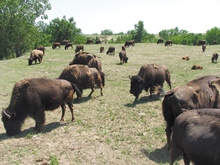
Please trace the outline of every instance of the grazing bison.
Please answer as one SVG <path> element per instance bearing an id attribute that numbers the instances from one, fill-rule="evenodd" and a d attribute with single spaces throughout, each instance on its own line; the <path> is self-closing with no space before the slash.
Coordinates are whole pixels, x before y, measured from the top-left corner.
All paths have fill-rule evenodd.
<path id="1" fill-rule="evenodd" d="M 179 86 L 169 91 L 165 94 L 164 99 L 162 103 L 163 115 L 166 122 L 166 132 L 168 148 L 170 148 L 170 138 L 174 121 L 177 116 L 182 113 L 182 108 L 188 109 L 188 110 L 192 109 L 209 108 L 218 108 L 220 107 L 219 96 L 220 85 L 220 81 L 219 77 L 212 75 L 207 75 L 209 76 L 204 76 L 197 79 L 195 79 L 181 86 Z"/>
<path id="2" fill-rule="evenodd" d="M 36 65 L 38 59 L 39 63 L 42 63 L 43 55 L 44 57 L 43 51 L 35 49 L 34 51 L 33 49 L 30 55 L 30 58 L 28 59 L 29 63 L 28 61 L 29 65 L 32 65 L 32 63 L 34 60 Z"/>
<path id="3" fill-rule="evenodd" d="M 62 48 L 60 46 L 60 43 L 58 42 L 54 42 L 52 46 L 52 49 L 56 49 L 56 47 Z"/>
<path id="4" fill-rule="evenodd" d="M 189 56 L 185 56 L 181 58 L 183 59 L 181 60 L 189 60 Z"/>
<path id="5" fill-rule="evenodd" d="M 2 119 L 7 135 L 12 136 L 19 133 L 21 130 L 21 126 L 24 122 L 27 117 L 31 117 L 36 121 L 35 130 L 40 132 L 45 121 L 45 111 L 57 109 L 60 105 L 62 108 L 62 114 L 61 121 L 63 121 L 66 108 L 65 103 L 67 103 L 71 111 L 72 115 L 72 121 L 74 120 L 73 107 L 72 100 L 73 102 L 73 95 L 76 90 L 79 97 L 81 94 L 77 87 L 71 83 L 65 80 L 56 79 L 38 78 L 31 78 L 29 79 L 25 79 L 20 81 L 15 84 L 13 90 L 11 99 L 10 104 L 7 108 L 2 111 Z"/>
<path id="6" fill-rule="evenodd" d="M 96 40 L 95 44 L 101 44 L 101 41 L 100 40 Z"/>
<path id="7" fill-rule="evenodd" d="M 199 40 L 198 45 L 200 46 L 201 45 L 205 45 L 206 44 L 206 40 Z"/>
<path id="8" fill-rule="evenodd" d="M 166 66 L 162 65 L 150 64 L 146 64 L 141 67 L 139 72 L 138 75 L 135 75 L 130 78 L 130 93 L 134 95 L 135 97 L 135 101 L 139 100 L 138 99 L 139 94 L 141 93 L 143 89 L 147 92 L 150 87 L 150 96 L 151 98 L 155 90 L 155 87 L 159 86 L 163 87 L 163 84 L 165 80 L 168 84 L 171 90 L 171 88 L 170 73 Z"/>
<path id="9" fill-rule="evenodd" d="M 163 43 L 163 39 L 158 39 L 157 44 L 162 43 Z"/>
<path id="10" fill-rule="evenodd" d="M 80 52 L 80 50 L 84 51 L 84 46 L 82 45 L 77 45 L 75 51 L 75 53 Z"/>
<path id="11" fill-rule="evenodd" d="M 73 48 L 72 43 L 66 43 L 65 48 L 66 49 L 68 49 L 68 47 L 72 47 L 73 50 Z"/>
<path id="12" fill-rule="evenodd" d="M 69 40 L 63 40 L 62 43 L 62 45 L 67 45 L 65 44 L 69 43 Z"/>
<path id="13" fill-rule="evenodd" d="M 205 52 L 206 46 L 207 45 L 202 45 L 202 51 Z"/>
<path id="14" fill-rule="evenodd" d="M 213 41 L 213 44 L 216 45 L 217 45 L 216 41 Z"/>
<path id="15" fill-rule="evenodd" d="M 165 46 L 172 46 L 172 40 L 168 40 L 165 42 Z"/>
<path id="16" fill-rule="evenodd" d="M 94 42 L 93 41 L 92 39 L 88 39 L 86 43 L 86 44 L 90 44 Z"/>
<path id="17" fill-rule="evenodd" d="M 103 53 L 104 51 L 104 47 L 102 45 L 100 48 L 100 53 Z"/>
<path id="18" fill-rule="evenodd" d="M 42 46 L 37 46 L 37 48 L 35 49 L 43 51 L 44 56 L 45 54 L 45 52 L 46 48 Z"/>
<path id="19" fill-rule="evenodd" d="M 182 154 L 185 165 L 189 165 L 191 160 L 194 164 L 201 165 L 217 165 L 220 163 L 220 159 L 219 155 L 220 151 L 220 146 L 219 142 L 220 136 L 220 127 L 219 123 L 220 119 L 220 109 L 211 109 L 198 109 L 184 112 L 177 117 L 174 123 L 173 127 L 173 131 L 171 143 L 170 158 L 170 165 L 172 165 L 180 154 Z"/>
<path id="20" fill-rule="evenodd" d="M 215 59 L 216 63 L 217 63 L 218 55 L 216 51 L 215 54 L 214 52 L 211 59 L 212 61 L 213 64 Z"/>
<path id="21" fill-rule="evenodd" d="M 202 70 L 204 68 L 202 66 L 194 64 L 191 68 L 193 70 L 199 69 Z"/>
<path id="22" fill-rule="evenodd" d="M 126 41 L 124 45 L 125 47 L 129 47 L 130 45 L 134 46 L 134 45 L 133 41 L 129 40 L 131 41 Z"/>
<path id="23" fill-rule="evenodd" d="M 107 50 L 106 54 L 110 54 L 110 53 L 114 55 L 115 55 L 115 47 L 111 46 L 108 48 L 108 52 Z"/>
<path id="24" fill-rule="evenodd" d="M 120 63 L 122 63 L 120 64 L 127 63 L 128 58 L 126 54 L 125 47 L 123 46 L 122 45 L 122 49 L 119 53 Z"/>
<path id="25" fill-rule="evenodd" d="M 73 83 L 74 84 L 76 84 L 82 94 L 82 92 L 83 89 L 91 88 L 92 91 L 91 92 L 88 96 L 89 98 L 95 90 L 94 85 L 96 84 L 101 90 L 101 95 L 103 95 L 103 89 L 105 82 L 105 75 L 103 72 L 99 72 L 96 68 L 89 68 L 82 65 L 72 65 L 65 68 L 59 77 L 59 79 L 64 79 L 69 81 Z M 78 94 L 77 94 L 77 100 L 82 96 Z"/>

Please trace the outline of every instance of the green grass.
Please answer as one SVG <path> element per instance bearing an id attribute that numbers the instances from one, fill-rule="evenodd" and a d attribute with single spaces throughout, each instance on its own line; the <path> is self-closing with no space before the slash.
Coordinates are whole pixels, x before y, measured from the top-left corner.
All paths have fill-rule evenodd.
<path id="1" fill-rule="evenodd" d="M 100 57 L 103 67 L 103 71 L 106 75 L 106 84 L 103 91 L 105 96 L 100 96 L 100 91 L 97 87 L 91 98 L 86 98 L 91 90 L 89 89 L 84 90 L 82 99 L 78 102 L 74 99 L 74 108 L 75 122 L 71 122 L 71 114 L 68 108 L 66 113 L 64 122 L 58 123 L 61 116 L 61 107 L 54 111 L 46 112 L 46 122 L 41 134 L 37 134 L 32 130 L 35 125 L 34 119 L 28 118 L 22 127 L 22 133 L 13 137 L 9 137 L 5 134 L 5 130 L 2 122 L 0 122 L 0 151 L 1 163 L 6 164 L 35 164 L 50 163 L 53 159 L 54 163 L 65 164 L 161 164 L 169 165 L 169 152 L 167 151 L 165 131 L 165 124 L 162 113 L 161 104 L 164 97 L 153 96 L 152 100 L 144 90 L 136 103 L 133 103 L 135 97 L 129 93 L 130 87 L 130 82 L 128 77 L 137 74 L 141 66 L 147 63 L 153 63 L 166 65 L 170 71 L 171 75 L 172 88 L 182 85 L 191 80 L 209 74 L 219 75 L 220 68 L 219 63 L 211 64 L 211 57 L 214 52 L 220 52 L 220 45 L 208 46 L 203 54 L 200 46 L 191 46 L 175 45 L 168 47 L 161 45 L 154 44 L 136 43 L 134 47 L 130 47 L 126 49 L 127 55 L 129 58 L 128 63 L 121 65 L 118 54 L 121 49 L 122 44 L 113 44 L 116 49 L 115 56 L 98 53 L 100 45 L 84 45 L 86 51 L 95 54 Z M 16 82 L 26 78 L 39 77 L 58 78 L 62 71 L 74 57 L 74 49 L 64 50 L 63 45 L 62 48 L 53 50 L 50 46 L 46 48 L 46 54 L 43 58 L 42 64 L 28 66 L 28 60 L 30 52 L 18 58 L 5 61 L 0 61 L 0 67 L 1 71 L 0 78 L 0 94 L 1 98 L 0 103 L 2 108 L 6 108 L 9 104 L 13 87 Z M 203 65 L 203 70 L 191 70 L 193 64 Z M 180 59 L 187 54 L 190 58 L 189 62 Z M 175 164 L 183 164 L 181 155 Z M 169 91 L 169 87 L 165 81 L 164 86 L 165 91 Z M 105 48 L 105 53 L 109 45 L 102 44 Z M 36 160 L 43 160 L 39 162 Z"/>

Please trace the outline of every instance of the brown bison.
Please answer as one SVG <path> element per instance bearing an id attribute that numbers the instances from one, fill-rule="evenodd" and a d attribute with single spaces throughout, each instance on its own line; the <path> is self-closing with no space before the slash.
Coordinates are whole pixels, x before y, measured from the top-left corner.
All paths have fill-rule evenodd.
<path id="1" fill-rule="evenodd" d="M 30 58 L 28 60 L 29 65 L 32 65 L 32 63 L 34 60 L 36 65 L 38 59 L 39 63 L 42 63 L 42 60 L 44 55 L 43 51 L 35 49 L 34 51 L 33 49 L 30 55 Z"/>
<path id="2" fill-rule="evenodd" d="M 163 39 L 158 39 L 157 44 L 162 43 L 163 43 Z"/>
<path id="3" fill-rule="evenodd" d="M 73 48 L 72 43 L 66 43 L 65 48 L 66 49 L 68 49 L 68 47 L 72 47 L 73 50 Z"/>
<path id="4" fill-rule="evenodd" d="M 133 75 L 135 76 L 130 77 L 130 93 L 134 95 L 135 97 L 135 101 L 137 101 L 140 93 L 141 93 L 143 89 L 147 92 L 150 87 L 150 96 L 151 98 L 155 90 L 155 87 L 161 86 L 162 87 L 165 80 L 168 84 L 171 90 L 171 88 L 170 73 L 166 66 L 162 65 L 150 64 L 146 64 L 141 67 L 139 72 L 138 75 Z"/>
<path id="5" fill-rule="evenodd" d="M 206 46 L 207 45 L 202 45 L 202 51 L 205 52 Z"/>
<path id="6" fill-rule="evenodd" d="M 174 123 L 173 127 L 173 131 L 171 143 L 170 158 L 170 165 L 172 165 L 180 154 L 182 154 L 185 165 L 189 165 L 191 160 L 194 164 L 201 165 L 216 165 L 220 163 L 220 159 L 219 155 L 220 151 L 220 146 L 219 142 L 220 136 L 220 127 L 219 123 L 220 119 L 220 109 L 211 109 L 197 109 L 189 111 L 184 112 L 177 117 Z"/>
<path id="7" fill-rule="evenodd" d="M 214 52 L 211 59 L 212 61 L 213 64 L 215 59 L 216 63 L 217 63 L 218 55 L 216 51 L 215 54 Z"/>
<path id="8" fill-rule="evenodd" d="M 122 49 L 119 53 L 120 62 L 121 64 L 126 63 L 127 63 L 128 59 L 127 55 L 126 54 L 125 48 L 126 47 L 122 46 Z"/>
<path id="9" fill-rule="evenodd" d="M 172 40 L 168 40 L 165 42 L 165 46 L 172 46 Z"/>
<path id="10" fill-rule="evenodd" d="M 129 47 L 130 45 L 134 46 L 134 45 L 133 41 L 129 40 L 131 41 L 126 41 L 124 45 L 125 47 Z"/>
<path id="11" fill-rule="evenodd" d="M 96 40 L 95 44 L 101 44 L 101 41 L 100 40 Z"/>
<path id="12" fill-rule="evenodd" d="M 219 77 L 212 75 L 207 75 L 209 76 L 204 76 L 197 79 L 195 79 L 181 86 L 179 86 L 165 93 L 164 99 L 162 103 L 163 115 L 166 122 L 166 132 L 168 148 L 170 148 L 170 138 L 174 121 L 177 116 L 182 113 L 182 108 L 188 109 L 188 110 L 192 109 L 205 108 L 218 108 L 220 107 L 219 96 L 220 85 L 220 81 Z"/>
<path id="13" fill-rule="evenodd" d="M 92 39 L 88 39 L 86 43 L 86 44 L 90 44 L 94 42 L 93 41 Z"/>
<path id="14" fill-rule="evenodd" d="M 42 46 L 37 46 L 37 48 L 35 49 L 43 51 L 44 56 L 45 54 L 45 52 L 46 48 Z"/>
<path id="15" fill-rule="evenodd" d="M 217 45 L 217 42 L 215 41 L 212 42 L 214 43 L 212 44 Z"/>
<path id="16" fill-rule="evenodd" d="M 110 54 L 110 53 L 114 55 L 115 55 L 115 47 L 111 46 L 108 48 L 108 52 L 107 50 L 106 54 Z"/>
<path id="17" fill-rule="evenodd" d="M 60 43 L 58 42 L 54 42 L 52 46 L 52 49 L 56 49 L 56 47 L 62 48 L 60 46 Z"/>
<path id="18" fill-rule="evenodd" d="M 104 47 L 102 45 L 100 48 L 100 53 L 103 53 L 104 51 Z"/>
<path id="19" fill-rule="evenodd" d="M 202 66 L 194 64 L 191 68 L 193 70 L 199 69 L 202 70 L 204 68 Z"/>
<path id="20" fill-rule="evenodd" d="M 76 85 L 79 89 L 81 93 L 83 89 L 91 88 L 91 93 L 87 96 L 90 97 L 95 90 L 94 85 L 96 84 L 101 90 L 101 95 L 103 95 L 103 88 L 105 84 L 105 75 L 103 72 L 99 72 L 96 68 L 89 68 L 82 65 L 72 65 L 65 68 L 59 77 L 59 79 L 64 79 L 69 81 Z M 82 95 L 77 94 L 77 101 L 81 96 Z"/>
<path id="21" fill-rule="evenodd" d="M 62 45 L 67 45 L 65 44 L 69 43 L 69 40 L 63 40 L 62 43 Z"/>
<path id="22" fill-rule="evenodd" d="M 185 56 L 181 58 L 183 59 L 181 60 L 189 60 L 189 56 Z"/>
<path id="23" fill-rule="evenodd" d="M 205 45 L 206 44 L 206 40 L 199 40 L 198 45 L 200 46 L 201 45 Z"/>
<path id="24" fill-rule="evenodd" d="M 80 52 L 80 50 L 84 51 L 84 46 L 82 45 L 77 45 L 75 51 L 75 53 Z"/>
<path id="25" fill-rule="evenodd" d="M 24 122 L 27 117 L 31 117 L 36 121 L 35 130 L 40 132 L 45 121 L 45 111 L 57 109 L 60 105 L 62 108 L 62 112 L 61 121 L 63 121 L 66 108 L 65 103 L 67 103 L 71 111 L 72 115 L 72 121 L 74 120 L 73 107 L 72 100 L 73 102 L 73 95 L 76 90 L 79 97 L 81 94 L 77 87 L 68 81 L 64 80 L 57 79 L 37 78 L 31 78 L 29 79 L 25 79 L 20 81 L 15 84 L 13 90 L 11 99 L 10 104 L 7 108 L 2 111 L 2 119 L 7 135 L 12 136 L 19 133 L 21 130 L 21 126 Z"/>

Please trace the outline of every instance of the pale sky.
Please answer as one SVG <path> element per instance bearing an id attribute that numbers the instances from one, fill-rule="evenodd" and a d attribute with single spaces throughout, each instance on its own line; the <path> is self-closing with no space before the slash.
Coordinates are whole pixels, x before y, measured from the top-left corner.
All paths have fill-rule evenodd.
<path id="1" fill-rule="evenodd" d="M 52 9 L 46 12 L 49 18 L 49 19 L 43 22 L 49 23 L 52 20 L 58 17 L 58 18 L 62 19 L 65 14 L 67 20 L 71 17 L 73 17 L 77 27 L 81 29 L 83 34 L 91 34 L 96 33 L 100 34 L 102 30 L 109 29 L 116 33 L 123 32 L 125 33 L 129 30 L 134 30 L 134 25 L 138 23 L 138 21 L 144 21 L 144 27 L 148 33 L 154 34 L 158 34 L 161 30 L 174 28 L 177 27 L 180 29 L 186 30 L 193 33 L 204 33 L 214 27 L 220 27 L 219 15 L 220 5 L 220 0 L 50 0 L 50 2 Z"/>

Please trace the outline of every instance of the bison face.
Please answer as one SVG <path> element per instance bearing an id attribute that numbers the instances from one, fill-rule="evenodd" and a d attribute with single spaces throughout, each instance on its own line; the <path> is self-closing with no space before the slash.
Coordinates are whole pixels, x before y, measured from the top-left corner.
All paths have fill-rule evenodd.
<path id="1" fill-rule="evenodd" d="M 128 57 L 125 57 L 125 63 L 127 63 L 128 59 Z"/>
<path id="2" fill-rule="evenodd" d="M 5 130 L 6 128 L 6 134 L 10 136 L 13 136 L 19 133 L 20 133 L 21 129 L 22 122 L 19 121 L 21 120 L 17 120 L 19 119 L 13 114 L 9 116 L 5 116 L 7 115 L 3 112 L 2 113 L 2 120 L 4 124 Z M 5 111 L 4 109 L 3 111 Z"/>
<path id="3" fill-rule="evenodd" d="M 138 76 L 133 76 L 129 79 L 131 80 L 130 85 L 131 85 L 130 88 L 130 93 L 134 95 L 136 97 L 135 100 L 136 102 L 138 99 L 138 97 L 140 93 L 141 93 L 143 89 L 143 85 L 142 84 L 143 80 Z"/>
<path id="4" fill-rule="evenodd" d="M 29 59 L 29 65 L 32 65 L 33 60 L 31 59 Z"/>

